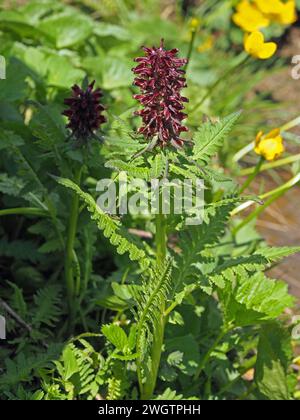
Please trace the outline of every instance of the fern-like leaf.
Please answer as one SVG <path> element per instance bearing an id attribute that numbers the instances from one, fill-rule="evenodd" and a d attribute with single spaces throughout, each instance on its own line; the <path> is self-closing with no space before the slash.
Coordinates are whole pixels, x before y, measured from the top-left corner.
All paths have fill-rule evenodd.
<path id="1" fill-rule="evenodd" d="M 292 255 L 296 253 L 300 252 L 300 247 L 267 247 L 265 248 L 261 248 L 256 251 L 256 254 L 262 255 L 270 264 L 275 263 L 281 260 L 282 259 Z"/>
<path id="2" fill-rule="evenodd" d="M 221 288 L 224 288 L 227 281 L 231 282 L 238 276 L 246 278 L 251 274 L 265 270 L 271 267 L 272 263 L 279 261 L 283 258 L 298 252 L 300 252 L 300 247 L 269 247 L 267 248 L 261 248 L 251 255 L 234 258 L 229 259 L 215 269 L 208 277 L 209 282 L 211 285 L 215 285 Z"/>
<path id="3" fill-rule="evenodd" d="M 207 122 L 201 125 L 199 129 L 194 136 L 194 140 L 195 144 L 193 149 L 194 159 L 204 164 L 207 164 L 214 154 L 215 155 L 234 126 L 241 113 L 237 111 L 237 113 L 232 114 L 218 122 L 217 123 Z"/>
<path id="4" fill-rule="evenodd" d="M 284 309 L 293 305 L 294 300 L 292 296 L 288 294 L 288 287 L 286 283 L 268 278 L 262 273 L 257 273 L 251 276 L 238 277 L 235 284 L 227 284 L 225 291 L 219 291 L 219 296 L 224 310 L 226 321 L 237 326 L 243 326 L 255 324 L 259 322 L 275 319 L 282 313 Z"/>
<path id="5" fill-rule="evenodd" d="M 81 188 L 69 179 L 63 178 L 56 178 L 58 183 L 63 186 L 74 191 L 84 201 L 87 206 L 87 210 L 91 213 L 91 217 L 96 223 L 98 227 L 103 233 L 105 237 L 109 239 L 110 243 L 116 247 L 119 254 L 129 253 L 129 256 L 132 261 L 138 261 L 142 269 L 146 269 L 149 265 L 149 261 L 146 256 L 146 254 L 142 247 L 135 244 L 131 239 L 127 233 L 122 227 L 120 223 L 112 218 L 101 210 L 91 195 L 81 190 Z"/>
<path id="6" fill-rule="evenodd" d="M 40 146 L 43 150 L 51 150 L 55 144 L 59 144 L 64 142 L 66 135 L 62 127 L 58 123 L 53 114 L 53 110 L 50 109 L 50 107 L 42 105 L 35 101 L 29 101 L 38 111 L 33 120 L 31 124 L 33 133 L 37 138 Z"/>
<path id="7" fill-rule="evenodd" d="M 177 267 L 175 273 L 175 277 L 176 281 L 174 290 L 176 291 L 180 286 L 180 288 L 188 281 L 190 277 L 194 277 L 195 273 L 195 269 L 194 264 L 198 264 L 201 259 L 200 253 L 208 247 L 214 245 L 220 237 L 224 235 L 225 229 L 231 212 L 235 206 L 238 199 L 229 199 L 215 205 L 210 206 L 206 209 L 205 216 L 205 220 L 200 226 L 190 228 L 180 234 L 180 240 L 178 245 L 181 250 L 180 254 L 176 259 L 176 263 Z"/>
<path id="8" fill-rule="evenodd" d="M 38 250 L 35 243 L 33 241 L 25 240 L 19 240 L 9 241 L 5 238 L 0 240 L 0 256 L 11 257 L 16 258 L 14 259 L 23 261 L 27 260 L 36 263 L 40 258 Z"/>
<path id="9" fill-rule="evenodd" d="M 7 359 L 5 361 L 5 372 L 0 378 L 0 389 L 4 389 L 6 387 L 10 387 L 18 385 L 22 382 L 31 382 L 35 373 L 38 369 L 43 369 L 49 366 L 51 361 L 57 357 L 61 349 L 61 345 L 51 345 L 46 352 L 41 353 L 35 356 L 27 357 L 22 353 L 19 353 L 15 360 Z"/>
<path id="10" fill-rule="evenodd" d="M 61 289 L 59 286 L 54 285 L 50 285 L 45 287 L 37 292 L 34 297 L 34 300 L 36 307 L 34 310 L 34 315 L 32 320 L 32 324 L 35 328 L 39 328 L 41 324 L 44 324 L 51 327 L 55 326 L 55 323 L 58 321 L 61 311 L 59 306 L 61 301 L 60 295 Z"/>
<path id="11" fill-rule="evenodd" d="M 10 148 L 13 146 L 21 146 L 24 144 L 24 140 L 18 135 L 11 131 L 1 129 L 0 134 L 0 150 L 7 149 L 5 148 Z"/>
<path id="12" fill-rule="evenodd" d="M 128 175 L 134 178 L 138 178 L 146 180 L 150 179 L 150 173 L 149 169 L 143 167 L 139 167 L 137 166 L 133 163 L 129 163 L 119 160 L 111 160 L 107 162 L 106 161 L 105 167 L 117 170 L 126 172 Z"/>
<path id="13" fill-rule="evenodd" d="M 139 355 L 139 359 L 143 361 L 153 341 L 153 334 L 155 334 L 155 328 L 162 315 L 162 308 L 164 303 L 167 299 L 171 288 L 172 258 L 166 261 L 163 267 L 158 267 L 150 272 L 150 277 L 144 277 L 140 289 L 132 288 L 132 293 L 134 297 L 137 309 L 134 313 L 135 317 L 138 321 L 137 328 L 137 339 L 136 348 Z"/>
<path id="14" fill-rule="evenodd" d="M 150 168 L 143 166 L 137 166 L 136 162 L 126 162 L 119 160 L 111 160 L 105 163 L 105 167 L 117 170 L 126 172 L 129 177 L 143 179 L 149 181 L 154 178 L 159 178 L 162 174 L 165 168 L 166 164 L 165 159 L 162 154 L 157 154 L 154 159 L 150 162 Z"/>
<path id="15" fill-rule="evenodd" d="M 106 399 L 109 400 L 119 400 L 122 394 L 122 383 L 121 379 L 118 379 L 113 377 L 108 379 L 108 391 Z"/>

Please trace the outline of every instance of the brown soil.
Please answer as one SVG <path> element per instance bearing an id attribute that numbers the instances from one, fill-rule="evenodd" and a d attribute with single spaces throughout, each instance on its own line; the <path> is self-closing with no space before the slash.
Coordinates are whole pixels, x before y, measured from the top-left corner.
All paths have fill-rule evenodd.
<path id="1" fill-rule="evenodd" d="M 300 188 L 296 187 L 278 200 L 266 210 L 257 223 L 258 229 L 269 244 L 275 246 L 300 246 Z M 300 255 L 297 254 L 288 258 L 269 272 L 272 277 L 282 279 L 288 282 L 291 293 L 300 298 Z"/>
<path id="2" fill-rule="evenodd" d="M 300 188 L 298 185 L 268 208 L 256 223 L 260 232 L 270 245 L 277 246 L 300 246 Z M 270 92 L 274 101 L 282 103 L 283 112 L 281 117 L 283 121 L 278 121 L 278 126 L 287 121 L 292 119 L 300 114 L 300 80 L 294 80 L 291 75 L 292 63 L 275 74 L 265 79 L 258 87 L 258 91 Z M 280 278 L 288 282 L 291 292 L 300 299 L 300 254 L 288 258 L 269 273 L 276 278 Z M 290 64 L 293 56 L 300 54 L 300 28 L 292 28 L 286 42 L 281 50 L 281 56 L 287 59 Z M 293 147 L 292 151 L 299 154 L 299 147 Z M 300 135 L 300 127 L 292 130 Z M 275 187 L 271 183 L 270 188 Z"/>

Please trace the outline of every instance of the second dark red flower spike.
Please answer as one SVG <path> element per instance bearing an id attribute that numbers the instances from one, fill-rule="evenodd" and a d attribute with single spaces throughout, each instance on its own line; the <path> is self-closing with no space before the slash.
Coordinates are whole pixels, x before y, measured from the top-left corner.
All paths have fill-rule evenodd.
<path id="1" fill-rule="evenodd" d="M 160 46 L 151 48 L 143 47 L 145 53 L 145 57 L 139 57 L 134 60 L 139 64 L 132 70 L 136 76 L 134 80 L 134 85 L 140 89 L 140 93 L 133 96 L 141 103 L 142 109 L 134 113 L 142 118 L 143 124 L 139 131 L 147 140 L 151 141 L 156 137 L 158 146 L 164 147 L 171 144 L 176 147 L 182 146 L 184 141 L 181 137 L 181 133 L 189 130 L 181 123 L 187 116 L 184 112 L 184 103 L 189 102 L 187 98 L 181 95 L 181 91 L 186 85 L 185 73 L 182 67 L 187 63 L 186 59 L 178 58 L 178 49 L 165 50 L 163 39 Z"/>

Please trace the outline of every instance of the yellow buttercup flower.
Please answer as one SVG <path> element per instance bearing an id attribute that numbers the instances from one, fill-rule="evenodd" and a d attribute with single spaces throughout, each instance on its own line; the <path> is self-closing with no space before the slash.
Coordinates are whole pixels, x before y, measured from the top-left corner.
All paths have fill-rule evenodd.
<path id="1" fill-rule="evenodd" d="M 253 32 L 265 27 L 269 26 L 273 21 L 283 25 L 289 25 L 297 21 L 296 0 L 289 0 L 285 1 L 279 0 L 241 0 L 236 8 L 237 12 L 233 16 L 233 21 L 245 31 L 248 32 Z"/>
<path id="2" fill-rule="evenodd" d="M 237 6 L 237 11 L 232 18 L 235 24 L 240 27 L 247 32 L 252 32 L 268 26 L 270 22 L 269 18 L 262 13 L 256 6 L 255 4 L 249 2 L 249 0 L 242 0 Z"/>
<path id="3" fill-rule="evenodd" d="M 268 0 L 254 0 L 255 3 L 260 11 L 268 16 L 271 21 L 274 21 L 283 25 L 288 25 L 293 23 L 297 20 L 296 5 L 295 0 L 289 0 L 286 2 L 279 0 L 274 0 L 270 1 Z"/>
<path id="4" fill-rule="evenodd" d="M 254 0 L 254 2 L 260 11 L 265 14 L 279 14 L 282 12 L 284 5 L 281 0 Z"/>
<path id="5" fill-rule="evenodd" d="M 255 152 L 259 155 L 264 157 L 267 161 L 272 161 L 280 157 L 284 153 L 285 149 L 282 136 L 280 134 L 280 129 L 276 128 L 266 135 L 261 131 L 257 134 L 255 144 Z"/>
<path id="6" fill-rule="evenodd" d="M 267 59 L 271 57 L 276 53 L 277 47 L 276 43 L 272 42 L 265 42 L 264 36 L 260 31 L 255 31 L 245 36 L 244 43 L 244 47 L 247 53 L 256 58 L 263 59 Z"/>
<path id="7" fill-rule="evenodd" d="M 282 5 L 282 9 L 278 16 L 278 17 L 275 18 L 276 21 L 284 25 L 288 25 L 292 24 L 297 21 L 297 17 L 296 6 L 295 0 L 289 0 L 288 2 Z"/>

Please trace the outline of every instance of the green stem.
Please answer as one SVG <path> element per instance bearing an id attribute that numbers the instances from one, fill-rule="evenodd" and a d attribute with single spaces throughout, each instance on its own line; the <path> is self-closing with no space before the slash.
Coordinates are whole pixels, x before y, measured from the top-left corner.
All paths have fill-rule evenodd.
<path id="1" fill-rule="evenodd" d="M 74 277 L 75 291 L 75 295 L 77 298 L 80 294 L 81 284 L 81 273 L 79 261 L 76 253 L 74 249 L 73 250 L 73 259 L 74 265 L 73 263 L 74 271 Z"/>
<path id="2" fill-rule="evenodd" d="M 264 158 L 262 157 L 261 156 L 254 170 L 249 176 L 248 178 L 242 186 L 239 192 L 239 194 L 241 194 L 249 187 L 256 177 L 260 171 L 262 166 L 264 162 Z"/>
<path id="3" fill-rule="evenodd" d="M 151 370 L 144 384 L 142 384 L 141 391 L 141 400 L 148 400 L 152 398 L 156 385 L 158 373 L 161 357 L 163 343 L 164 337 L 165 323 L 165 319 L 162 312 L 161 317 L 157 323 L 156 328 L 153 333 L 154 335 L 151 354 Z"/>
<path id="4" fill-rule="evenodd" d="M 187 56 L 187 62 L 184 68 L 185 72 L 187 72 L 187 69 L 189 65 L 193 51 L 196 37 L 197 32 L 197 28 L 193 28 L 191 31 L 191 39 L 189 44 L 189 48 Z"/>
<path id="5" fill-rule="evenodd" d="M 201 99 L 192 109 L 189 113 L 193 113 L 212 95 L 216 88 L 230 76 L 232 75 L 248 61 L 249 57 L 247 54 L 245 57 L 243 52 L 242 54 L 242 59 L 235 65 L 226 70 L 224 74 L 211 85 L 206 93 Z"/>
<path id="6" fill-rule="evenodd" d="M 156 216 L 156 248 L 157 264 L 159 265 L 163 264 L 164 261 L 166 257 L 166 247 L 167 249 L 166 238 L 167 234 L 166 233 L 166 223 L 165 216 L 160 212 L 161 213 Z"/>
<path id="7" fill-rule="evenodd" d="M 13 208 L 0 210 L 0 218 L 1 216 L 12 215 L 27 215 L 45 217 L 50 217 L 49 213 L 46 211 L 38 208 L 34 208 L 26 207 L 24 208 Z"/>
<path id="8" fill-rule="evenodd" d="M 165 317 L 168 317 L 171 312 L 180 304 L 178 301 L 174 301 L 169 307 L 167 307 L 164 313 Z M 199 287 L 198 285 L 194 284 L 195 285 L 190 285 L 184 296 L 185 298 L 190 295 L 193 291 Z"/>
<path id="9" fill-rule="evenodd" d="M 71 333 L 74 327 L 75 320 L 76 314 L 76 304 L 75 300 L 76 294 L 76 289 L 74 267 L 74 246 L 76 237 L 78 221 L 79 211 L 79 196 L 74 193 L 72 199 L 68 226 L 66 247 L 65 254 L 65 273 L 67 294 L 68 298 L 69 316 L 69 332 Z M 80 185 L 81 179 L 82 167 L 77 172 L 75 178 L 76 185 Z"/>
<path id="10" fill-rule="evenodd" d="M 151 368 L 144 384 L 143 382 L 141 372 L 138 373 L 141 392 L 141 399 L 146 400 L 152 398 L 156 385 L 162 350 L 166 320 L 164 315 L 165 307 L 165 301 L 161 308 L 161 315 L 157 321 L 156 327 L 153 333 L 153 340 L 151 352 Z M 156 217 L 156 242 L 157 264 L 159 267 L 163 267 L 166 258 L 167 246 L 167 242 L 166 221 L 165 216 L 162 212 L 162 203 L 160 199 L 160 209 L 159 213 Z"/>

